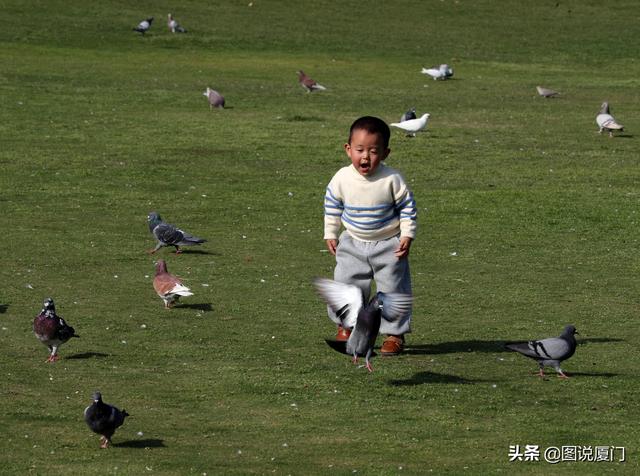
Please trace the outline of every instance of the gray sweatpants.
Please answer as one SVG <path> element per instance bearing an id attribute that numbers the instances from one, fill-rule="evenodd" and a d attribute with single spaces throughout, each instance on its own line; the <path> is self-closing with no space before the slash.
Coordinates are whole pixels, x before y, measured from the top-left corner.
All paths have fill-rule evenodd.
<path id="1" fill-rule="evenodd" d="M 340 235 L 336 255 L 336 265 L 333 276 L 336 281 L 357 286 L 363 290 L 366 304 L 370 298 L 372 281 L 375 281 L 377 291 L 384 292 L 411 293 L 411 281 L 408 258 L 398 259 L 394 253 L 400 242 L 399 235 L 381 241 L 365 242 L 353 238 L 346 230 Z M 392 322 L 382 319 L 380 334 L 400 335 L 411 332 L 410 328 L 411 314 L 397 322 Z M 332 310 L 328 309 L 329 318 L 339 325 L 340 321 Z"/>

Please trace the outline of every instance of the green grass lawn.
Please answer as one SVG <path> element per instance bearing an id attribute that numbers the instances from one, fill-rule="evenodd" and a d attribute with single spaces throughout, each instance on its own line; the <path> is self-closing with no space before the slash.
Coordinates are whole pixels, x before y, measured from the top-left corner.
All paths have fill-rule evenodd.
<path id="1" fill-rule="evenodd" d="M 210 2 L 104 2 L 4 0 L 0 42 L 0 211 L 4 225 L 0 302 L 0 474 L 368 474 L 638 474 L 638 393 L 640 285 L 638 281 L 640 82 L 638 7 L 634 1 L 400 1 L 392 2 L 249 0 Z M 353 119 L 372 114 L 394 123 L 411 106 L 431 114 L 428 130 L 412 140 L 394 129 L 388 163 L 404 172 L 419 205 L 419 234 L 410 254 L 415 297 L 413 329 L 404 356 L 374 359 L 371 375 L 325 345 L 335 331 L 310 283 L 314 276 L 331 277 L 334 264 L 321 239 L 324 188 L 337 169 L 348 163 L 342 147 Z M 503 341 L 554 336 L 569 322 L 578 328 L 581 346 L 563 367 L 574 378 L 538 380 L 535 362 L 502 350 Z M 509 462 L 509 445 L 626 447 L 627 462 Z M 30 324 L 48 295 L 81 337 L 61 347 L 58 363 L 44 364 L 48 352 L 34 337 Z M 94 390 L 132 415 L 104 451 L 83 421 L 82 413 Z M 151 209 L 209 242 L 178 257 L 166 248 L 153 257 L 144 252 L 155 245 L 145 220 Z M 196 294 L 167 312 L 151 286 L 155 260 L 161 256 Z M 612 139 L 598 134 L 595 116 L 605 99 L 626 132 Z M 432 81 L 420 69 L 448 62 L 456 73 L 451 81 Z M 301 68 L 329 90 L 308 95 L 297 83 L 296 71 Z M 208 85 L 225 95 L 228 109 L 211 111 L 202 93 Z M 172 36 L 165 26 L 169 11 L 190 33 Z M 562 91 L 560 98 L 547 100 L 536 95 L 536 84 Z M 156 20 L 145 38 L 131 29 L 151 14 Z"/>

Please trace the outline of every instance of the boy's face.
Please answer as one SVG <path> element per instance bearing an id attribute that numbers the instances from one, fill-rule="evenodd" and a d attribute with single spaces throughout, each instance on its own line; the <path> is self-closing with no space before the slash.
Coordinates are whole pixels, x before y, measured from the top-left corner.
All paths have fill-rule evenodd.
<path id="1" fill-rule="evenodd" d="M 390 153 L 390 149 L 385 147 L 382 139 L 379 134 L 372 134 L 363 129 L 357 129 L 352 132 L 350 143 L 345 144 L 345 150 L 353 165 L 360 174 L 364 176 L 370 176 L 375 172 L 378 166 Z"/>

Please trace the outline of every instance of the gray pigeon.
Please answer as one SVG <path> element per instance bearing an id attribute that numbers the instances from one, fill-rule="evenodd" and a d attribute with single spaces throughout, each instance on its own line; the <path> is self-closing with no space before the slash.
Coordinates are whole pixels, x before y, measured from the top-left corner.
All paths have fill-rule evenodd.
<path id="1" fill-rule="evenodd" d="M 178 23 L 173 17 L 171 13 L 169 13 L 168 16 L 167 26 L 172 33 L 186 33 L 187 31 L 181 26 Z"/>
<path id="2" fill-rule="evenodd" d="M 346 344 L 346 353 L 353 356 L 353 362 L 357 363 L 358 356 L 365 356 L 366 368 L 371 372 L 373 371 L 370 360 L 379 330 L 382 318 L 388 321 L 398 320 L 410 313 L 412 306 L 412 296 L 408 294 L 378 292 L 365 307 L 364 296 L 361 289 L 356 286 L 340 283 L 329 279 L 317 278 L 313 281 L 317 291 L 342 322 L 342 327 L 353 329 Z"/>
<path id="3" fill-rule="evenodd" d="M 223 109 L 225 105 L 225 98 L 217 91 L 207 87 L 206 91 L 202 93 L 208 100 L 211 111 L 214 107 Z"/>
<path id="4" fill-rule="evenodd" d="M 604 102 L 601 107 L 600 111 L 596 118 L 596 121 L 599 127 L 599 133 L 601 133 L 605 130 L 609 131 L 609 136 L 613 138 L 613 130 L 624 131 L 624 126 L 616 122 L 615 118 L 611 115 L 608 102 Z"/>
<path id="5" fill-rule="evenodd" d="M 578 333 L 573 325 L 567 325 L 560 336 L 536 341 L 510 343 L 505 345 L 507 349 L 518 352 L 537 361 L 539 365 L 539 376 L 544 377 L 544 367 L 549 366 L 553 367 L 561 378 L 568 378 L 559 366 L 561 362 L 571 357 L 575 352 L 577 345 L 574 335 Z"/>
<path id="6" fill-rule="evenodd" d="M 133 30 L 138 32 L 142 34 L 143 36 L 149 30 L 154 18 L 150 17 L 145 20 L 141 21 L 136 28 L 133 28 Z"/>
<path id="7" fill-rule="evenodd" d="M 401 117 L 399 122 L 402 122 L 414 119 L 416 119 L 416 110 L 415 106 L 404 113 Z"/>
<path id="8" fill-rule="evenodd" d="M 536 86 L 536 89 L 539 95 L 546 98 L 551 98 L 556 96 L 560 94 L 560 93 L 554 90 L 546 88 L 540 86 Z"/>
<path id="9" fill-rule="evenodd" d="M 108 448 L 112 437 L 118 427 L 122 425 L 129 414 L 123 409 L 122 411 L 114 406 L 104 403 L 100 392 L 96 391 L 93 395 L 93 403 L 84 410 L 84 420 L 92 431 L 100 435 L 101 448 Z"/>
<path id="10" fill-rule="evenodd" d="M 158 241 L 155 249 L 148 251 L 152 254 L 159 250 L 162 246 L 174 246 L 177 254 L 181 253 L 179 246 L 188 246 L 200 244 L 207 240 L 195 237 L 173 225 L 165 223 L 157 212 L 151 212 L 148 216 L 149 229 Z"/>

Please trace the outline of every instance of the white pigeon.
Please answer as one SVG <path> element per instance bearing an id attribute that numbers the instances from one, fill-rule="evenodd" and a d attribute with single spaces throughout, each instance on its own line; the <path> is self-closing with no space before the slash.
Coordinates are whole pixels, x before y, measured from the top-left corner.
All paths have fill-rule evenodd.
<path id="1" fill-rule="evenodd" d="M 536 86 L 537 91 L 540 96 L 547 98 L 553 97 L 559 95 L 560 93 L 554 90 L 546 88 L 540 86 Z"/>
<path id="2" fill-rule="evenodd" d="M 223 96 L 217 91 L 207 87 L 206 91 L 202 93 L 208 99 L 210 106 L 211 111 L 214 107 L 219 108 L 224 108 L 225 104 L 225 100 Z"/>
<path id="3" fill-rule="evenodd" d="M 613 130 L 624 131 L 624 126 L 617 123 L 615 119 L 610 113 L 609 106 L 608 102 L 604 102 L 601 107 L 600 111 L 596 118 L 596 121 L 599 127 L 599 133 L 601 133 L 605 130 L 609 131 L 609 136 L 613 138 Z"/>
<path id="4" fill-rule="evenodd" d="M 453 70 L 446 64 L 440 64 L 438 68 L 434 67 L 428 69 L 423 67 L 421 71 L 423 74 L 431 76 L 435 80 L 439 80 L 437 79 L 443 80 L 447 79 L 453 76 Z"/>
<path id="5" fill-rule="evenodd" d="M 167 23 L 169 30 L 173 33 L 186 33 L 186 30 L 181 26 L 178 23 L 173 17 L 171 13 L 168 14 L 168 19 Z"/>
<path id="6" fill-rule="evenodd" d="M 150 28 L 154 18 L 150 17 L 140 22 L 136 28 L 133 28 L 133 30 L 138 32 L 142 34 L 144 36 L 145 34 Z"/>
<path id="7" fill-rule="evenodd" d="M 392 123 L 388 125 L 399 128 L 405 131 L 415 137 L 415 133 L 420 131 L 426 128 L 427 122 L 431 114 L 425 113 L 419 118 L 409 120 L 398 123 Z"/>

